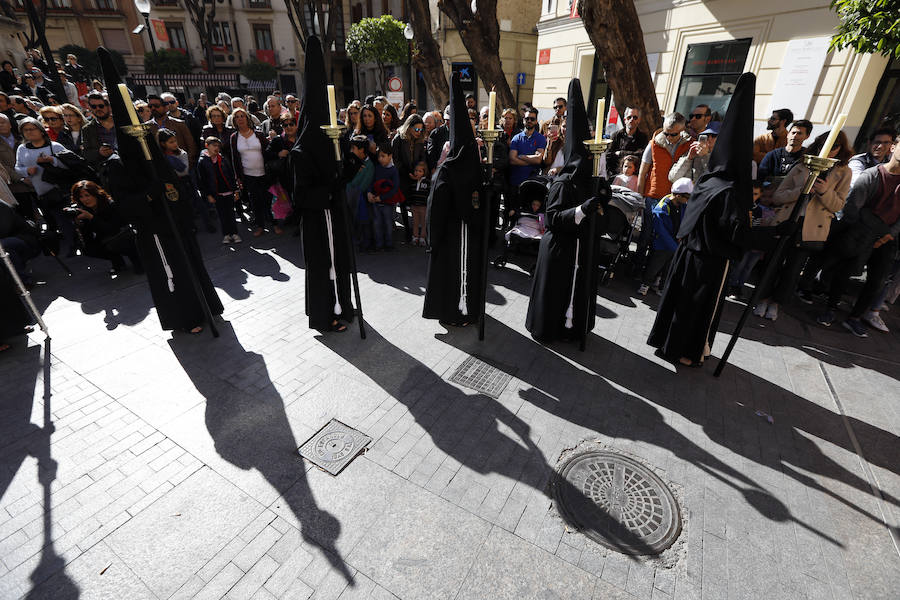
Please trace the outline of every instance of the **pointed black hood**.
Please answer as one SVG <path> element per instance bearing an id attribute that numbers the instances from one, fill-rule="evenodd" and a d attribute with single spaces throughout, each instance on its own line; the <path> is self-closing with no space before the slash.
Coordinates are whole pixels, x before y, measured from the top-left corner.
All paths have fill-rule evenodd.
<path id="1" fill-rule="evenodd" d="M 450 130 L 449 134 L 450 148 L 448 156 L 444 164 L 455 168 L 458 164 L 460 169 L 469 169 L 474 162 L 475 166 L 475 176 L 480 179 L 480 173 L 478 169 L 480 158 L 465 102 L 465 96 L 459 80 L 459 74 L 454 72 L 451 79 L 450 120 Z"/>
<path id="2" fill-rule="evenodd" d="M 336 173 L 336 162 L 333 143 L 321 127 L 329 124 L 330 120 L 327 98 L 327 87 L 325 66 L 321 42 L 317 36 L 310 36 L 307 41 L 305 52 L 304 88 L 298 126 L 298 137 L 295 147 L 305 154 L 304 160 L 312 161 L 323 177 L 333 177 Z"/>
<path id="3" fill-rule="evenodd" d="M 103 47 L 99 47 L 97 51 L 113 118 L 117 143 L 117 153 L 128 172 L 137 181 L 152 181 L 154 176 L 147 168 L 142 148 L 137 139 L 123 132 L 121 128 L 132 124 L 126 103 L 132 103 L 130 96 L 124 96 L 119 90 L 118 85 L 123 82 L 112 60 L 110 53 Z M 156 169 L 156 175 L 163 177 L 166 182 L 177 182 L 177 177 L 162 153 L 157 142 L 151 135 L 147 141 Z"/>
<path id="4" fill-rule="evenodd" d="M 727 189 L 731 189 L 738 206 L 747 211 L 752 210 L 752 169 L 753 128 L 756 76 L 752 73 L 748 72 L 741 75 L 734 91 L 708 164 L 708 169 L 696 185 L 688 203 L 678 233 L 679 238 L 687 236 L 696 224 L 710 202 L 719 194 Z"/>
<path id="5" fill-rule="evenodd" d="M 592 157 L 584 142 L 591 138 L 588 119 L 585 107 L 580 80 L 574 77 L 570 82 L 568 89 L 566 127 L 566 134 L 563 151 L 565 163 L 559 176 L 568 176 L 573 179 L 589 182 L 592 175 Z"/>

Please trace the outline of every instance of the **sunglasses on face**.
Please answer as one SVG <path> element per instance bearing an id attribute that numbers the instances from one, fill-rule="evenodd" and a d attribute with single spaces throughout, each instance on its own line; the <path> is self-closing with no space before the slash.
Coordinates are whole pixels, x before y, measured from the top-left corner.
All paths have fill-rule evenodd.
<path id="1" fill-rule="evenodd" d="M 173 105 L 177 103 L 177 101 L 173 100 L 169 101 L 166 101 L 165 104 L 169 105 Z"/>
<path id="2" fill-rule="evenodd" d="M 556 110 L 563 109 L 567 107 L 564 105 L 555 105 L 552 107 Z"/>
<path id="3" fill-rule="evenodd" d="M 705 117 L 709 115 L 698 113 L 694 113 L 689 115 L 689 119 L 693 120 L 705 118 Z"/>
<path id="4" fill-rule="evenodd" d="M 421 127 L 414 127 L 411 129 L 415 132 L 419 132 L 423 131 L 423 128 Z"/>
<path id="5" fill-rule="evenodd" d="M 293 104 L 298 103 L 298 100 L 296 99 L 290 99 L 292 100 L 287 100 L 288 105 L 289 104 Z"/>
<path id="6" fill-rule="evenodd" d="M 162 107 L 162 104 L 150 104 L 148 105 L 150 109 L 157 109 Z"/>
<path id="7" fill-rule="evenodd" d="M 89 105 L 91 109 L 95 110 L 105 108 L 106 105 L 104 104 L 96 104 L 92 103 Z"/>
<path id="8" fill-rule="evenodd" d="M 676 132 L 672 133 L 668 132 L 664 132 L 664 135 L 667 137 L 677 137 L 681 135 L 680 132 Z"/>
<path id="9" fill-rule="evenodd" d="M 282 124 L 283 127 L 295 127 L 298 125 L 294 122 L 292 121 L 283 121 Z"/>
<path id="10" fill-rule="evenodd" d="M 536 121 L 536 118 L 534 117 L 526 117 L 522 120 L 527 121 Z"/>

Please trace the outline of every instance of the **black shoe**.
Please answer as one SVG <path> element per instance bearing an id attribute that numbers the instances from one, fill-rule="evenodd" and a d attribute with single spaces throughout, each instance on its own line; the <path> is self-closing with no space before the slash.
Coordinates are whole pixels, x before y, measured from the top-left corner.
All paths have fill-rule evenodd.
<path id="1" fill-rule="evenodd" d="M 803 290 L 799 290 L 796 295 L 799 300 L 803 303 L 809 305 L 813 304 L 813 298 L 811 293 L 807 291 Z"/>

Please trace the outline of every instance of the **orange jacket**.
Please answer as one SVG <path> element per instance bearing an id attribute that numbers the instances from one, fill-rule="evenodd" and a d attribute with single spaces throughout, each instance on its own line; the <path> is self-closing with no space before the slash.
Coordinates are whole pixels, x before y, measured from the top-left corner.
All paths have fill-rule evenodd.
<path id="1" fill-rule="evenodd" d="M 672 166 L 680 157 L 688 152 L 692 140 L 687 134 L 683 133 L 675 152 L 674 157 L 665 146 L 666 139 L 663 133 L 659 132 L 650 142 L 653 163 L 645 185 L 644 195 L 651 198 L 660 199 L 670 193 L 672 184 L 669 180 L 668 175 Z"/>

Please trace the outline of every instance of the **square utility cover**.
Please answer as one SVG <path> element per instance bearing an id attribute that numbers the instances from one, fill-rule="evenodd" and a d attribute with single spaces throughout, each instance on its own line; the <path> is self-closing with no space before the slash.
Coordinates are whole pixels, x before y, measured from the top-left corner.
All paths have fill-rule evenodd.
<path id="1" fill-rule="evenodd" d="M 502 370 L 473 356 L 468 356 L 453 373 L 449 379 L 450 381 L 480 392 L 497 399 L 512 379 L 511 373 L 515 373 L 515 368 L 505 367 Z"/>
<path id="2" fill-rule="evenodd" d="M 298 449 L 300 455 L 331 474 L 336 475 L 371 442 L 371 438 L 333 418 Z"/>

